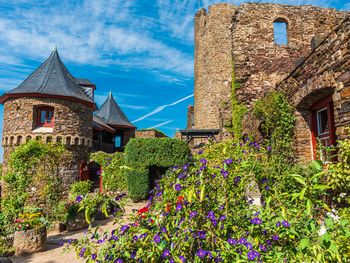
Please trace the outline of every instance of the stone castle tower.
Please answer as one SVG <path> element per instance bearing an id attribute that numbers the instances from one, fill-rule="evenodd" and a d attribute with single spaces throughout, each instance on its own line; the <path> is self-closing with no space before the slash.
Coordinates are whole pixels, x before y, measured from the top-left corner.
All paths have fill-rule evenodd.
<path id="1" fill-rule="evenodd" d="M 56 49 L 51 54 L 47 60 L 16 88 L 6 93 L 0 97 L 0 103 L 4 104 L 4 116 L 3 125 L 2 144 L 4 148 L 4 163 L 5 169 L 11 151 L 17 146 L 31 139 L 41 140 L 44 142 L 61 142 L 66 144 L 69 152 L 66 162 L 62 164 L 62 173 L 64 185 L 68 185 L 79 179 L 79 172 L 81 163 L 87 160 L 92 143 L 93 112 L 95 108 L 95 104 L 93 100 L 93 93 L 94 87 L 90 85 L 79 85 L 79 80 L 73 77 L 62 62 Z"/>
<path id="2" fill-rule="evenodd" d="M 296 6 L 273 4 L 256 4 L 251 3 L 238 6 L 230 4 L 217 4 L 210 7 L 208 11 L 202 9 L 195 15 L 195 90 L 194 129 L 219 129 L 225 127 L 225 120 L 230 120 L 231 114 L 224 105 L 230 101 L 233 70 L 236 81 L 241 86 L 237 92 L 239 101 L 250 107 L 254 101 L 260 98 L 293 70 L 297 64 L 302 62 L 304 57 L 344 19 L 346 13 L 335 10 L 311 6 Z M 274 28 L 274 23 L 281 23 L 285 25 L 287 42 L 283 44 L 276 44 Z"/>

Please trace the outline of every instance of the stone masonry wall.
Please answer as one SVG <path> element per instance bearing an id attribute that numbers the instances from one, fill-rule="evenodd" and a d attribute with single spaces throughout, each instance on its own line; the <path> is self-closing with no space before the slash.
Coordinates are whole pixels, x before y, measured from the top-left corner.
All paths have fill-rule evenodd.
<path id="1" fill-rule="evenodd" d="M 80 164 L 84 161 L 88 161 L 88 153 L 91 147 L 92 135 L 92 109 L 82 104 L 78 103 L 59 99 L 39 98 L 18 98 L 14 99 L 10 99 L 4 103 L 4 113 L 3 132 L 2 145 L 4 148 L 4 169 L 6 172 L 6 165 L 10 154 L 16 146 L 26 142 L 28 139 L 37 139 L 46 142 L 61 142 L 67 144 L 67 154 L 64 159 L 60 168 L 64 183 L 67 188 L 70 184 L 79 179 Z M 54 107 L 54 124 L 52 132 L 43 132 L 41 131 L 35 132 L 36 114 L 36 110 L 38 106 L 47 106 Z"/>
<path id="2" fill-rule="evenodd" d="M 312 153 L 310 111 L 310 107 L 316 102 L 332 94 L 334 109 L 334 117 L 337 139 L 342 139 L 347 136 L 345 128 L 350 126 L 350 17 L 348 16 L 325 40 L 315 51 L 309 54 L 305 61 L 290 74 L 287 78 L 277 85 L 276 89 L 287 94 L 289 100 L 296 108 L 295 112 L 297 119 L 295 131 L 295 149 L 299 160 L 309 160 L 313 157 Z"/>
<path id="3" fill-rule="evenodd" d="M 297 59 L 308 54 L 311 50 L 311 41 L 315 36 L 324 37 L 344 19 L 345 13 L 339 11 L 310 6 L 297 6 L 270 4 L 244 4 L 237 6 L 230 4 L 217 4 L 210 7 L 207 13 L 203 8 L 196 14 L 195 23 L 195 128 L 221 128 L 223 122 L 219 116 L 232 116 L 221 112 L 230 99 L 231 89 L 232 70 L 234 65 L 236 81 L 241 84 L 238 94 L 238 99 L 250 108 L 254 101 L 260 98 L 293 70 Z M 288 23 L 288 45 L 284 46 L 274 45 L 274 31 L 273 22 L 277 19 L 282 19 Z"/>
<path id="4" fill-rule="evenodd" d="M 136 131 L 136 138 L 154 138 L 167 137 L 166 135 L 156 130 L 138 130 L 140 131 Z"/>

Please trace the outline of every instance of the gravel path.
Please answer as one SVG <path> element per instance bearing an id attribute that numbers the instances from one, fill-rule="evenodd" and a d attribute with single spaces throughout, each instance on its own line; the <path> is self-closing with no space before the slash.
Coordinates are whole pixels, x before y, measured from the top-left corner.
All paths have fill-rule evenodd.
<path id="1" fill-rule="evenodd" d="M 63 241 L 66 241 L 70 239 L 77 239 L 83 236 L 85 229 L 73 232 L 61 232 L 63 233 L 53 232 L 49 233 L 48 236 L 47 250 L 43 252 L 36 253 L 31 255 L 23 256 L 19 257 L 15 256 L 11 258 L 14 263 L 67 263 L 65 262 L 74 263 L 84 263 L 85 261 L 77 257 L 74 251 L 70 251 L 69 253 L 63 253 L 63 247 L 59 244 Z M 124 218 L 126 219 L 128 215 L 132 214 L 132 209 L 139 209 L 145 206 L 147 203 L 134 203 L 130 201 L 126 204 L 125 209 L 125 213 Z M 108 219 L 104 220 L 98 221 L 98 223 L 101 227 L 101 231 L 109 230 L 110 231 L 116 227 L 113 223 L 113 219 Z"/>

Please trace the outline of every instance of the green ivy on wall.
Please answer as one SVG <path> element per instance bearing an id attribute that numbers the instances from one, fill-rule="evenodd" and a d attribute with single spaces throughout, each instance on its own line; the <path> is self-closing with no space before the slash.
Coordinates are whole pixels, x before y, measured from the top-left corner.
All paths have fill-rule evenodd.
<path id="1" fill-rule="evenodd" d="M 253 108 L 253 113 L 261 122 L 260 131 L 264 138 L 267 145 L 271 147 L 274 156 L 285 159 L 293 159 L 293 154 L 292 145 L 294 132 L 295 118 L 292 107 L 287 100 L 286 96 L 280 92 L 273 91 L 263 98 L 256 102 Z"/>
<path id="2" fill-rule="evenodd" d="M 236 141 L 240 140 L 242 137 L 242 130 L 243 118 L 247 111 L 247 108 L 239 102 L 238 103 L 237 95 L 237 91 L 240 87 L 240 84 L 236 82 L 235 71 L 233 65 L 232 69 L 231 100 L 232 121 L 232 132 Z"/>

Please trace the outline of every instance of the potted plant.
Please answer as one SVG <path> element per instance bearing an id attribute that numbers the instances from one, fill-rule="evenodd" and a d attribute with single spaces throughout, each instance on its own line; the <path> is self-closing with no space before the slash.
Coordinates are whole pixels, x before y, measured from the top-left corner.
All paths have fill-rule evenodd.
<path id="1" fill-rule="evenodd" d="M 36 207 L 36 209 L 22 213 L 19 217 L 15 219 L 15 226 L 14 241 L 13 245 L 15 249 L 15 254 L 18 255 L 29 254 L 42 251 L 46 249 L 47 236 L 46 221 L 40 209 Z"/>

